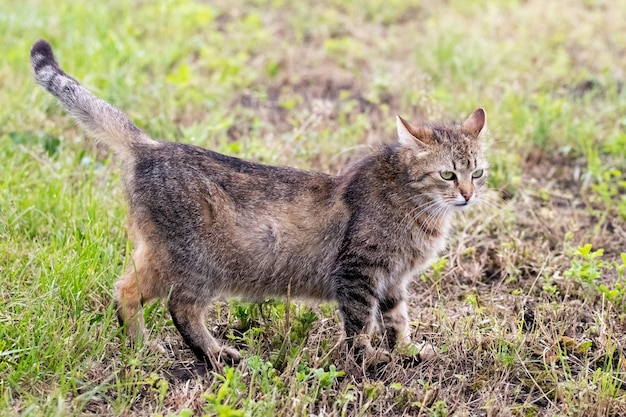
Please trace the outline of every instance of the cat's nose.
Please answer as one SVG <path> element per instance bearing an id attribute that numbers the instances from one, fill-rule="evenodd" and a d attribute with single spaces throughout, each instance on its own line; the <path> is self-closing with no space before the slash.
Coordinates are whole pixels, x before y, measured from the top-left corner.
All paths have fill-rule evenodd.
<path id="1" fill-rule="evenodd" d="M 472 198 L 474 190 L 473 186 L 471 184 L 461 183 L 458 188 L 459 192 L 466 202 L 467 202 Z"/>

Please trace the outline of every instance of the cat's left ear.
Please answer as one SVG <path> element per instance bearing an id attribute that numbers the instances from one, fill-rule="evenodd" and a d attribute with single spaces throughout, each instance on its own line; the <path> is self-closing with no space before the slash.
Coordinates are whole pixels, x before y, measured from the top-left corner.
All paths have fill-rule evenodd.
<path id="1" fill-rule="evenodd" d="M 466 133 L 475 138 L 478 138 L 480 134 L 486 126 L 486 114 L 483 108 L 479 108 L 472 113 L 462 124 L 462 130 Z"/>
<path id="2" fill-rule="evenodd" d="M 411 124 L 398 115 L 396 117 L 398 137 L 400 143 L 407 146 L 422 145 L 427 145 L 432 143 L 432 130 L 427 127 L 418 127 Z"/>

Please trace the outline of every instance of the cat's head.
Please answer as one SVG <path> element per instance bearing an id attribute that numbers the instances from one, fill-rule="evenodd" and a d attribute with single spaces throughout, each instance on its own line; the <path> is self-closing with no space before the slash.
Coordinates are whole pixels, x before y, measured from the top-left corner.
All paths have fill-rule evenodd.
<path id="1" fill-rule="evenodd" d="M 438 203 L 438 207 L 444 207 L 449 210 L 466 208 L 479 199 L 481 194 L 487 188 L 487 175 L 489 166 L 484 155 L 484 145 L 482 138 L 486 129 L 486 115 L 484 110 L 480 108 L 475 111 L 460 125 L 451 126 L 431 124 L 414 126 L 398 116 L 397 121 L 398 138 L 404 153 L 409 186 L 426 199 Z"/>

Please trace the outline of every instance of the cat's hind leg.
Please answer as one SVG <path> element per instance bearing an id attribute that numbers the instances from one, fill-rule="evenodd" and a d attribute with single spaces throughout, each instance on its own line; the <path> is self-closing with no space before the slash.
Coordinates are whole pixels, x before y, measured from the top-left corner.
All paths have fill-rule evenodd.
<path id="1" fill-rule="evenodd" d="M 142 243 L 138 245 L 133 255 L 133 259 L 131 264 L 123 275 L 115 282 L 114 289 L 114 297 L 116 305 L 117 315 L 120 325 L 125 325 L 126 335 L 133 343 L 138 340 L 147 336 L 144 324 L 142 309 L 144 303 L 150 300 L 161 296 L 159 289 L 160 277 L 151 260 L 151 255 L 146 245 Z"/>
<path id="2" fill-rule="evenodd" d="M 199 359 L 204 361 L 214 369 L 218 367 L 220 362 L 231 365 L 240 362 L 240 354 L 234 349 L 220 344 L 209 332 L 205 324 L 205 315 L 206 305 L 190 304 L 177 299 L 174 293 L 169 302 L 169 310 L 176 328 L 182 336 L 185 342 Z"/>
<path id="3" fill-rule="evenodd" d="M 134 270 L 130 269 L 116 281 L 115 286 L 114 295 L 118 320 L 120 325 L 125 327 L 127 337 L 133 342 L 140 338 L 144 337 L 146 333 L 144 323 L 142 311 L 142 293 L 140 287 L 138 275 Z"/>

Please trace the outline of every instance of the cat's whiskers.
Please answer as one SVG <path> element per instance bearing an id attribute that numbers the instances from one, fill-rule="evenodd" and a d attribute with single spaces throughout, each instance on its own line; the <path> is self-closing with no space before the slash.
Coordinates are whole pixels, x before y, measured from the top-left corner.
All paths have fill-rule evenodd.
<path id="1" fill-rule="evenodd" d="M 442 193 L 436 192 L 431 192 L 429 193 L 421 193 L 416 195 L 412 195 L 408 196 L 405 202 L 410 205 L 414 206 L 404 217 L 401 223 L 403 223 L 406 218 L 410 216 L 417 210 L 422 208 L 426 208 L 427 205 L 439 203 L 441 202 L 434 198 L 423 201 L 425 197 L 432 197 L 430 196 L 440 197 Z"/>
<path id="2" fill-rule="evenodd" d="M 426 220 L 425 223 L 427 227 L 433 224 L 434 228 L 440 229 L 440 224 L 435 224 L 435 222 L 440 221 L 445 218 L 448 214 L 450 210 L 448 205 L 444 203 L 440 203 L 436 208 Z"/>
<path id="3" fill-rule="evenodd" d="M 488 208 L 492 215 L 485 219 L 484 217 L 482 222 L 485 226 L 490 224 L 494 219 L 501 228 L 506 228 L 505 220 L 511 220 L 512 215 L 509 211 L 503 210 L 504 201 L 500 199 L 495 201 L 488 198 L 484 198 L 479 201 L 479 204 Z"/>
<path id="4" fill-rule="evenodd" d="M 436 200 L 431 200 L 427 202 L 415 207 L 408 213 L 403 218 L 400 223 L 404 227 L 408 227 L 417 220 L 417 218 L 430 209 L 430 208 L 440 203 Z M 416 214 L 415 212 L 419 210 Z"/>
<path id="5" fill-rule="evenodd" d="M 429 241 L 427 234 L 427 230 L 439 229 L 435 224 L 432 228 L 430 223 L 435 223 L 435 218 L 440 215 L 445 213 L 445 206 L 438 205 L 435 211 L 429 215 L 422 224 L 420 228 L 418 228 L 415 237 L 414 235 L 414 240 L 418 242 L 425 242 Z"/>
<path id="6" fill-rule="evenodd" d="M 428 216 L 420 221 L 420 226 L 417 230 L 417 240 L 421 241 L 426 239 L 426 235 L 428 230 L 438 230 L 440 225 L 435 223 L 442 219 L 446 216 L 448 212 L 448 208 L 447 204 L 435 200 L 434 209 L 429 212 Z M 416 223 L 422 212 L 424 212 L 427 210 L 424 210 L 419 213 L 412 219 L 412 223 Z"/>
<path id="7" fill-rule="evenodd" d="M 422 208 L 436 201 L 436 199 L 429 199 L 424 202 L 424 197 L 437 196 L 441 195 L 438 193 L 433 193 L 422 193 L 415 195 L 412 194 L 407 196 L 406 197 L 403 202 L 408 205 L 413 206 L 409 212 L 405 217 L 405 218 L 411 215 L 414 211 Z"/>
<path id="8" fill-rule="evenodd" d="M 479 206 L 488 208 L 489 216 L 482 215 L 464 224 L 464 232 L 470 229 L 474 230 L 473 235 L 479 235 L 481 231 L 488 229 L 494 220 L 499 228 L 506 228 L 505 220 L 511 218 L 511 213 L 508 211 L 503 209 L 505 202 L 498 194 L 503 191 L 495 188 L 491 188 L 481 192 L 474 204 Z M 497 190 L 497 193 L 492 192 Z M 474 229 L 478 227 L 478 230 Z"/>
<path id="9" fill-rule="evenodd" d="M 509 139 L 505 140 L 490 140 L 486 143 L 489 145 L 493 145 L 503 143 L 509 143 L 514 142 L 513 140 Z"/>
<path id="10" fill-rule="evenodd" d="M 504 190 L 502 190 L 495 188 L 490 188 L 484 192 L 484 194 L 481 199 L 481 202 L 488 204 L 492 208 L 499 210 L 506 204 L 505 200 L 501 197 L 500 198 L 500 193 L 506 193 L 508 197 L 510 194 Z"/>

